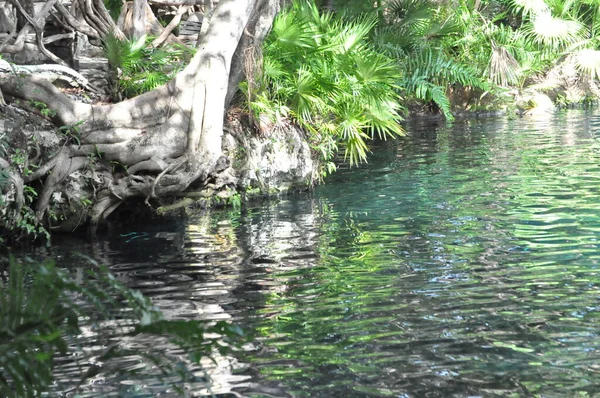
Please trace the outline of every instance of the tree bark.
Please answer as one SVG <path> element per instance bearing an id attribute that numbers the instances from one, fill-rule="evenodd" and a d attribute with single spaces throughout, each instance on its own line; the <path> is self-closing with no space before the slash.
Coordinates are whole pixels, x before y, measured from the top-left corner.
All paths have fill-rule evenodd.
<path id="1" fill-rule="evenodd" d="M 132 38 L 136 41 L 146 34 L 146 8 L 148 5 L 148 0 L 134 0 L 133 7 L 133 29 Z"/>
<path id="2" fill-rule="evenodd" d="M 155 39 L 152 41 L 151 46 L 156 48 L 161 46 L 167 39 L 173 31 L 179 24 L 184 13 L 188 11 L 189 6 L 180 6 L 176 14 L 171 21 L 165 28 L 161 34 Z"/>
<path id="3" fill-rule="evenodd" d="M 260 46 L 270 31 L 273 20 L 282 7 L 282 0 L 259 0 L 255 10 L 249 22 L 239 43 L 233 58 L 225 103 L 226 109 L 230 106 L 234 96 L 239 89 L 239 85 L 244 78 L 246 73 L 245 60 L 247 55 L 247 51 L 253 50 L 253 46 L 258 48 L 254 49 L 260 51 Z M 256 67 L 261 67 L 257 64 Z"/>
<path id="4" fill-rule="evenodd" d="M 102 173 L 103 182 L 96 188 L 96 197 L 91 222 L 97 222 L 104 218 L 122 202 L 133 197 L 151 198 L 174 195 L 182 192 L 195 182 L 205 184 L 216 171 L 217 162 L 222 156 L 221 141 L 227 91 L 231 81 L 230 76 L 233 53 L 241 51 L 240 40 L 249 21 L 253 22 L 252 30 L 263 38 L 275 14 L 271 7 L 275 4 L 275 0 L 221 0 L 213 14 L 210 27 L 198 44 L 198 50 L 187 67 L 166 85 L 137 97 L 113 105 L 87 105 L 71 100 L 49 83 L 40 79 L 15 76 L 0 76 L 0 90 L 13 97 L 43 102 L 56 113 L 56 124 L 67 126 L 79 125 L 80 135 L 77 145 L 67 146 L 45 165 L 41 166 L 33 177 L 40 178 L 47 176 L 36 209 L 40 219 L 48 207 L 53 190 L 67 175 L 89 163 L 90 156 L 104 162 L 119 162 L 129 173 L 124 176 Z M 84 6 L 98 5 L 91 0 L 77 0 Z M 269 10 L 267 18 L 261 15 Z"/>
<path id="5" fill-rule="evenodd" d="M 20 5 L 25 11 L 28 15 L 33 17 L 34 15 L 34 7 L 33 0 L 19 0 Z M 17 30 L 20 30 L 24 28 L 28 22 L 26 16 L 21 13 L 17 13 Z"/>

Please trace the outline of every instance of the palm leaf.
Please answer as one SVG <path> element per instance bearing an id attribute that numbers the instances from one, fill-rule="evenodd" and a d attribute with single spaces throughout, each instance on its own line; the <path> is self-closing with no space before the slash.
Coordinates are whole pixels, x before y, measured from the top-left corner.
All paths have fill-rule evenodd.
<path id="1" fill-rule="evenodd" d="M 309 27 L 308 21 L 300 18 L 292 11 L 287 13 L 281 13 L 274 19 L 272 30 L 269 36 L 268 45 L 275 45 L 291 53 L 297 52 L 301 49 L 307 49 L 315 47 L 315 39 Z"/>
<path id="2" fill-rule="evenodd" d="M 397 83 L 401 76 L 399 68 L 396 62 L 383 55 L 368 51 L 363 51 L 363 52 L 355 54 L 352 58 L 354 62 L 354 74 L 365 83 L 382 83 L 394 87 Z"/>
<path id="3" fill-rule="evenodd" d="M 534 43 L 546 46 L 552 50 L 558 50 L 584 39 L 586 35 L 586 29 L 579 21 L 560 18 L 552 16 L 549 12 L 544 12 L 535 15 L 530 23 L 523 28 L 526 34 Z"/>
<path id="4" fill-rule="evenodd" d="M 591 79 L 600 78 L 600 50 L 584 49 L 578 51 L 574 54 L 575 64 L 578 70 L 582 73 L 590 76 Z"/>
<path id="5" fill-rule="evenodd" d="M 399 106 L 397 101 L 391 100 L 384 101 L 382 100 L 367 108 L 365 116 L 367 127 L 371 134 L 372 140 L 376 134 L 379 139 L 386 139 L 390 137 L 400 136 L 404 135 L 404 130 L 398 122 L 402 119 L 398 112 Z"/>
<path id="6" fill-rule="evenodd" d="M 344 158 L 349 161 L 350 165 L 355 165 L 361 162 L 366 162 L 368 148 L 366 141 L 371 138 L 364 132 L 368 126 L 364 118 L 362 109 L 354 103 L 345 103 L 337 108 L 339 122 L 337 126 L 335 134 L 339 137 L 339 140 L 345 145 L 345 154 Z"/>
<path id="7" fill-rule="evenodd" d="M 319 88 L 311 71 L 305 68 L 300 68 L 294 79 L 295 94 L 292 100 L 292 108 L 297 116 L 306 121 L 311 121 L 314 111 L 325 108 L 325 105 L 320 96 Z"/>
<path id="8" fill-rule="evenodd" d="M 503 47 L 498 45 L 492 40 L 492 55 L 490 60 L 489 75 L 491 80 L 502 86 L 506 86 L 517 82 L 520 71 L 520 65 L 512 55 Z"/>
<path id="9" fill-rule="evenodd" d="M 508 2 L 510 7 L 516 12 L 522 12 L 523 17 L 538 15 L 542 13 L 546 13 L 550 11 L 549 7 L 544 0 L 509 0 Z"/>

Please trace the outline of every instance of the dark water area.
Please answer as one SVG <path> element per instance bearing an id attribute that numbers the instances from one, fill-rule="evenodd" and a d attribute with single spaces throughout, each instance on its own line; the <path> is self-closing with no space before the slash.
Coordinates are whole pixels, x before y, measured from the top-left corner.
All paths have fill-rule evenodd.
<path id="1" fill-rule="evenodd" d="M 77 249 L 107 264 L 120 280 L 148 295 L 170 318 L 230 321 L 242 327 L 251 338 L 245 349 L 219 357 L 207 372 L 214 379 L 210 391 L 221 396 L 266 397 L 508 397 L 535 396 L 556 397 L 600 395 L 600 117 L 597 113 L 571 111 L 542 119 L 493 119 L 460 121 L 453 124 L 415 123 L 407 125 L 408 136 L 396 142 L 378 145 L 367 166 L 342 169 L 313 191 L 229 212 L 216 212 L 179 222 L 123 227 L 91 245 L 64 238 L 54 249 L 65 263 L 71 262 L 70 250 Z M 156 382 L 146 395 L 126 380 L 106 378 L 84 387 L 82 396 L 168 396 Z M 209 390 L 191 384 L 189 394 L 206 394 Z"/>

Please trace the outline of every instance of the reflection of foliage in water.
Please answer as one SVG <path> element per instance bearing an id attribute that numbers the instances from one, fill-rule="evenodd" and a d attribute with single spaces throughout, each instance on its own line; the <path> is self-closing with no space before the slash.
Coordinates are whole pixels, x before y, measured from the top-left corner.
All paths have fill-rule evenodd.
<path id="1" fill-rule="evenodd" d="M 208 333 L 215 333 L 228 341 L 240 335 L 240 330 L 222 321 L 211 327 L 195 321 L 165 320 L 160 312 L 153 307 L 151 301 L 138 292 L 125 287 L 104 269 L 96 266 L 82 275 L 72 275 L 49 262 L 41 264 L 23 264 L 12 260 L 9 268 L 8 282 L 0 284 L 0 395 L 7 397 L 36 396 L 48 390 L 55 379 L 56 364 L 69 362 L 70 376 L 80 378 L 71 382 L 71 392 L 86 389 L 84 384 L 99 374 L 120 374 L 131 379 L 142 369 L 156 373 L 157 379 L 183 394 L 182 383 L 194 379 L 193 372 L 202 358 L 213 356 L 215 352 L 224 352 L 228 347 L 204 336 Z M 85 338 L 93 339 L 95 348 L 82 351 L 80 345 Z M 180 355 L 167 354 L 174 346 L 182 351 L 188 359 L 183 361 Z M 132 391 L 142 395 L 144 388 L 142 382 L 131 386 Z M 144 336 L 154 336 L 150 343 Z"/>
<path id="2" fill-rule="evenodd" d="M 587 133 L 592 127 L 581 129 L 581 122 L 558 118 L 553 126 L 541 121 L 511 121 L 486 127 L 461 126 L 461 134 L 438 131 L 436 140 L 411 138 L 397 159 L 385 153 L 387 162 L 340 175 L 343 184 L 332 183 L 319 189 L 321 226 L 318 247 L 319 260 L 309 269 L 284 270 L 273 275 L 286 289 L 268 294 L 264 308 L 258 311 L 267 318 L 256 325 L 264 345 L 273 348 L 252 359 L 265 379 L 282 382 L 299 396 L 319 393 L 393 395 L 403 392 L 418 395 L 434 389 L 447 396 L 453 393 L 516 396 L 547 393 L 592 394 L 600 390 L 594 379 L 598 369 L 597 321 L 600 313 L 596 302 L 600 281 L 597 237 L 599 230 L 597 186 L 600 156 L 596 139 Z"/>
<path id="3" fill-rule="evenodd" d="M 369 166 L 342 170 L 311 194 L 286 197 L 262 205 L 247 205 L 233 213 L 203 216 L 171 227 L 169 234 L 155 223 L 135 240 L 126 232 L 111 243 L 110 252 L 117 252 L 112 270 L 151 297 L 167 314 L 177 318 L 232 319 L 246 330 L 256 331 L 256 350 L 245 353 L 246 372 L 236 366 L 237 353 L 227 356 L 229 368 L 213 377 L 224 394 L 234 388 L 245 396 L 403 396 L 515 396 L 596 394 L 600 389 L 597 380 L 600 346 L 597 338 L 599 278 L 597 180 L 600 158 L 594 133 L 599 125 L 597 116 L 569 113 L 550 122 L 530 119 L 456 122 L 453 127 L 438 126 L 410 127 L 411 135 L 393 147 L 379 148 Z"/>

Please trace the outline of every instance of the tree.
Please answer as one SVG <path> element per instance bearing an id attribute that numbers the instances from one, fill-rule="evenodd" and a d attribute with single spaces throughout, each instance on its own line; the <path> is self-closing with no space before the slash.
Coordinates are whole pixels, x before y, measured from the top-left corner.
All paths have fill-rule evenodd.
<path id="1" fill-rule="evenodd" d="M 35 208 L 37 219 L 42 221 L 56 187 L 65 177 L 89 164 L 89 157 L 94 156 L 99 162 L 117 162 L 126 172 L 120 176 L 109 168 L 96 167 L 96 174 L 102 181 L 96 189 L 96 199 L 91 215 L 91 222 L 96 223 L 105 218 L 127 199 L 134 197 L 149 199 L 181 194 L 193 185 L 202 185 L 209 182 L 217 187 L 226 185 L 230 180 L 228 159 L 222 156 L 221 141 L 226 100 L 230 100 L 242 76 L 242 60 L 245 48 L 264 38 L 280 5 L 278 0 L 221 0 L 215 9 L 207 32 L 198 40 L 197 51 L 187 67 L 166 85 L 134 98 L 110 105 L 88 105 L 72 100 L 47 81 L 34 77 L 0 75 L 0 90 L 13 97 L 45 103 L 55 114 L 55 124 L 72 130 L 77 139 L 61 148 L 56 155 L 23 180 L 26 184 L 36 180 L 44 180 Z M 50 12 L 71 29 L 96 37 L 105 37 L 112 32 L 117 35 L 123 35 L 110 17 L 102 0 L 75 0 L 70 13 L 60 2 L 49 0 L 33 20 L 16 0 L 9 0 L 19 12 L 28 18 L 28 26 L 36 31 L 39 47 L 43 49 L 42 30 L 45 18 Z M 22 31 L 11 45 L 13 49 L 21 44 Z M 1 47 L 9 48 L 5 42 Z M 0 159 L 0 165 L 7 162 Z"/>

